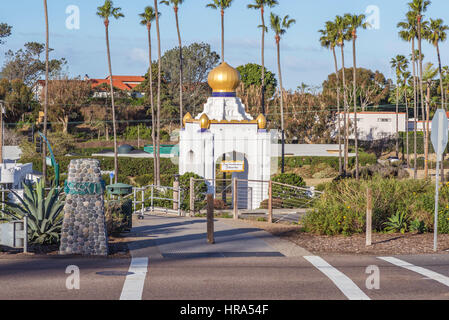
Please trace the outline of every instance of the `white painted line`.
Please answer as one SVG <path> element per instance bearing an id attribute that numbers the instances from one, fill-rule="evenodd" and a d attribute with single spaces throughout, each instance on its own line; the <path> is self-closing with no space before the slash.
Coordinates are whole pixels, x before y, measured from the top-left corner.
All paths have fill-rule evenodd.
<path id="1" fill-rule="evenodd" d="M 425 268 L 419 267 L 402 260 L 392 257 L 377 257 L 380 259 L 388 262 L 392 264 L 415 272 L 422 275 L 427 278 L 434 280 L 440 283 L 449 287 L 449 277 L 447 277 L 438 273 Z"/>
<path id="2" fill-rule="evenodd" d="M 319 270 L 328 277 L 349 300 L 371 300 L 353 281 L 344 274 L 329 264 L 323 259 L 317 256 L 303 256 L 307 260 Z"/>
<path id="3" fill-rule="evenodd" d="M 130 274 L 126 276 L 125 282 L 122 291 L 121 295 L 120 300 L 141 300 L 148 267 L 148 258 L 138 257 L 140 258 L 132 258 L 129 270 Z"/>

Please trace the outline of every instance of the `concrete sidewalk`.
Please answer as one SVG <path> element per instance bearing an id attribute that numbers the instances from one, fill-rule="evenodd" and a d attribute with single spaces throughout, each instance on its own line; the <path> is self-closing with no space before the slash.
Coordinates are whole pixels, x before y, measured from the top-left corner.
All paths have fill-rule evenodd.
<path id="1" fill-rule="evenodd" d="M 294 257 L 310 255 L 306 250 L 290 242 L 274 237 L 270 233 L 254 227 L 244 222 L 227 219 L 214 219 L 214 230 L 215 244 L 207 243 L 206 218 L 195 218 L 173 217 L 158 215 L 146 215 L 143 220 L 135 220 L 133 228 L 129 236 L 133 238 L 129 246 L 133 257 L 145 257 L 171 259 L 185 259 L 229 257 Z"/>

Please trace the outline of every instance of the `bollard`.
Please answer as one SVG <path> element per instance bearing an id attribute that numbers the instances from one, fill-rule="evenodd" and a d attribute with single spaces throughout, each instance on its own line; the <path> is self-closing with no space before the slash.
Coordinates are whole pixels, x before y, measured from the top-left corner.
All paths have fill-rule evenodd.
<path id="1" fill-rule="evenodd" d="M 207 194 L 207 241 L 210 245 L 215 243 L 214 236 L 214 206 L 213 195 L 211 194 Z"/>
<path id="2" fill-rule="evenodd" d="M 372 244 L 372 191 L 369 187 L 367 190 L 367 201 L 366 220 L 366 246 L 371 246 Z"/>
<path id="3" fill-rule="evenodd" d="M 173 183 L 173 210 L 174 210 L 178 211 L 179 205 L 179 185 L 180 185 L 179 181 L 179 177 L 177 174 Z"/>
<path id="4" fill-rule="evenodd" d="M 268 222 L 271 223 L 273 222 L 273 216 L 272 199 L 272 182 L 270 179 L 268 189 Z"/>

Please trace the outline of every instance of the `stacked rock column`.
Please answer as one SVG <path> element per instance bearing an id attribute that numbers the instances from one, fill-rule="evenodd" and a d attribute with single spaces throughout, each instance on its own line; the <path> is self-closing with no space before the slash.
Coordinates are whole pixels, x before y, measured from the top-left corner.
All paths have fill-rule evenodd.
<path id="1" fill-rule="evenodd" d="M 108 253 L 108 249 L 107 232 L 105 223 L 104 204 L 104 184 L 102 181 L 99 161 L 94 159 L 79 159 L 71 161 L 68 170 L 68 177 L 65 188 L 66 198 L 66 202 L 64 208 L 64 218 L 61 237 L 60 254 L 104 255 L 105 257 Z"/>

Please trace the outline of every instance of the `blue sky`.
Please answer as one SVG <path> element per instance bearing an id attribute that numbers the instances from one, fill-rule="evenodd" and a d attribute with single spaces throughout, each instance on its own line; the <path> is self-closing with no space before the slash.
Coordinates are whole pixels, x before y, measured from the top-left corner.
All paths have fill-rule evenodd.
<path id="1" fill-rule="evenodd" d="M 392 57 L 398 54 L 410 55 L 410 46 L 398 38 L 396 24 L 404 18 L 409 0 L 280 0 L 280 5 L 266 13 L 267 22 L 270 11 L 283 15 L 288 14 L 297 21 L 281 40 L 284 86 L 289 89 L 294 89 L 302 82 L 312 85 L 320 85 L 334 67 L 331 52 L 320 47 L 318 30 L 324 26 L 324 22 L 344 13 L 365 13 L 368 6 L 378 6 L 380 27 L 376 30 L 360 30 L 358 41 L 358 66 L 381 71 L 388 77 L 394 76 L 388 64 Z M 65 57 L 69 63 L 69 72 L 72 76 L 88 74 L 91 78 L 104 78 L 107 74 L 106 51 L 103 22 L 96 16 L 96 8 L 105 2 L 101 0 L 48 0 L 50 25 L 51 47 L 55 50 L 50 54 L 54 58 Z M 122 8 L 125 18 L 110 23 L 110 35 L 113 69 L 113 74 L 126 75 L 141 75 L 145 73 L 148 63 L 146 29 L 139 24 L 138 15 L 146 5 L 153 5 L 153 0 L 115 0 L 114 5 Z M 260 23 L 259 11 L 249 10 L 245 7 L 252 0 L 234 0 L 232 7 L 226 11 L 225 57 L 228 62 L 235 67 L 249 62 L 260 63 L 260 31 L 257 27 Z M 0 66 L 4 61 L 4 52 L 9 49 L 16 50 L 22 47 L 24 43 L 30 41 L 45 42 L 44 15 L 42 1 L 32 0 L 19 0 L 15 1 L 0 1 L 0 22 L 5 22 L 13 26 L 13 34 L 0 49 Z M 180 9 L 180 23 L 182 30 L 183 44 L 203 41 L 211 44 L 213 49 L 220 54 L 220 19 L 219 12 L 205 7 L 209 0 L 185 0 L 185 4 Z M 161 4 L 159 9 L 162 13 L 161 22 L 162 50 L 170 49 L 178 45 L 173 10 Z M 449 4 L 447 0 L 432 0 L 432 4 L 425 17 L 441 18 L 449 25 Z M 276 53 L 273 33 L 270 31 L 266 38 L 266 67 L 277 74 Z M 80 30 L 70 30 L 66 28 L 66 8 L 70 5 L 77 5 L 80 10 Z M 422 48 L 427 60 L 436 63 L 436 50 L 425 42 Z M 442 65 L 449 65 L 449 41 L 441 45 Z M 345 50 L 347 67 L 352 66 L 352 46 L 347 45 Z M 153 29 L 153 49 L 156 44 L 156 33 Z"/>

